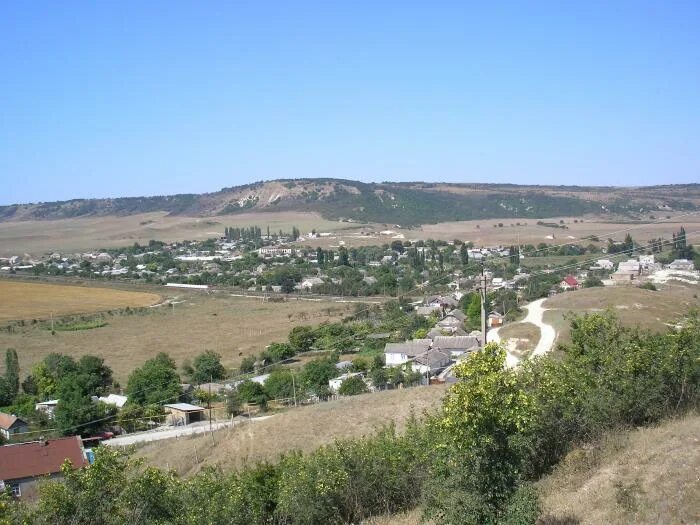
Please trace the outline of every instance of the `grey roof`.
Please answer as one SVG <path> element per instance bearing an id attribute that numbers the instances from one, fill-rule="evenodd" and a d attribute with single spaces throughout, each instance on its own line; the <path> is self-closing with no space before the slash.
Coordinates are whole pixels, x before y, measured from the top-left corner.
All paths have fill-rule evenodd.
<path id="1" fill-rule="evenodd" d="M 417 315 L 425 316 L 429 316 L 439 310 L 439 307 L 427 306 L 418 306 L 415 310 Z"/>
<path id="2" fill-rule="evenodd" d="M 462 320 L 455 318 L 457 317 L 452 316 L 448 316 L 443 319 L 437 323 L 438 326 L 449 327 L 461 327 L 464 325 L 463 324 Z"/>
<path id="3" fill-rule="evenodd" d="M 433 341 L 433 347 L 444 350 L 467 350 L 479 346 L 479 342 L 476 336 L 436 336 Z"/>
<path id="4" fill-rule="evenodd" d="M 431 349 L 424 353 L 419 355 L 414 358 L 414 362 L 423 365 L 429 366 L 431 369 L 445 365 L 446 363 L 450 361 L 450 356 L 446 353 L 435 349 Z"/>
<path id="5" fill-rule="evenodd" d="M 429 349 L 432 343 L 431 339 L 414 339 L 414 340 L 398 343 L 386 343 L 384 353 L 396 353 L 405 354 L 409 356 L 414 356 L 423 353 Z"/>
<path id="6" fill-rule="evenodd" d="M 454 309 L 452 310 L 446 314 L 446 317 L 454 317 L 462 321 L 466 318 L 465 314 L 460 310 L 458 309 Z"/>
<path id="7" fill-rule="evenodd" d="M 433 303 L 438 303 L 455 307 L 459 304 L 457 300 L 452 297 L 446 296 L 428 296 L 425 301 L 426 304 Z"/>
<path id="8" fill-rule="evenodd" d="M 448 328 L 436 326 L 431 329 L 426 336 L 434 340 L 435 338 L 440 336 L 444 337 L 453 336 L 464 336 L 468 335 L 466 331 L 461 328 L 457 327 L 448 327 Z"/>

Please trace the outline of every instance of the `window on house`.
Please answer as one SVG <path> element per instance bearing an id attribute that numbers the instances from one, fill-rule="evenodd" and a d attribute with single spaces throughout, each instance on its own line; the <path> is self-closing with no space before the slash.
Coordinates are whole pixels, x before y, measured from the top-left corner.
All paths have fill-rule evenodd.
<path id="1" fill-rule="evenodd" d="M 15 484 L 11 485 L 11 491 L 13 496 L 16 497 L 21 497 L 21 488 L 19 484 Z"/>

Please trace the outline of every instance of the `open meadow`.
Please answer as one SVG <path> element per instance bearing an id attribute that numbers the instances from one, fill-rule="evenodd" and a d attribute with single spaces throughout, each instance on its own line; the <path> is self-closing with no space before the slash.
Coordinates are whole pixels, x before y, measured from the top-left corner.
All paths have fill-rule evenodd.
<path id="1" fill-rule="evenodd" d="M 348 311 L 349 305 L 323 301 L 302 301 L 264 302 L 260 299 L 234 297 L 224 292 L 212 294 L 170 290 L 167 304 L 143 310 L 102 316 L 106 326 L 86 330 L 58 331 L 53 335 L 45 324 L 27 324 L 0 331 L 0 349 L 11 347 L 18 351 L 23 376 L 28 373 L 32 365 L 54 351 L 78 357 L 85 354 L 101 355 L 114 371 L 115 378 L 123 384 L 132 370 L 159 352 L 167 352 L 179 366 L 185 358 L 192 358 L 205 350 L 213 350 L 221 354 L 223 364 L 228 368 L 237 367 L 243 357 L 260 353 L 269 343 L 286 340 L 290 328 L 299 325 L 316 325 L 326 321 L 338 320 Z M 81 290 L 104 290 L 101 288 L 77 288 Z"/>
<path id="2" fill-rule="evenodd" d="M 337 440 L 368 435 L 391 423 L 395 424 L 397 431 L 402 431 L 408 419 L 413 415 L 420 418 L 426 411 L 430 412 L 438 408 L 447 390 L 445 385 L 399 389 L 342 398 L 332 401 L 287 410 L 260 421 L 240 424 L 232 428 L 215 432 L 213 445 L 211 435 L 202 435 L 176 439 L 147 444 L 137 450 L 137 455 L 144 458 L 147 463 L 164 468 L 171 468 L 181 475 L 191 475 L 206 467 L 219 466 L 225 471 L 248 464 L 263 461 L 277 461 L 281 454 L 295 450 L 310 452 L 323 445 Z"/>
<path id="3" fill-rule="evenodd" d="M 223 236 L 225 227 L 245 227 L 257 225 L 264 229 L 269 226 L 271 231 L 290 231 L 293 225 L 306 234 L 313 229 L 329 231 L 347 227 L 347 223 L 326 220 L 314 213 L 298 212 L 280 212 L 244 213 L 227 216 L 193 217 L 170 215 L 164 212 L 154 212 L 123 216 L 105 216 L 50 220 L 0 221 L 0 257 L 28 253 L 35 256 L 54 251 L 71 252 L 123 247 L 132 245 L 136 242 L 146 245 L 150 239 L 168 242 L 187 240 L 202 240 Z"/>
<path id="4" fill-rule="evenodd" d="M 326 220 L 317 213 L 289 211 L 285 212 L 253 212 L 211 217 L 189 217 L 156 212 L 124 216 L 87 217 L 51 220 L 0 221 L 0 258 L 27 253 L 36 257 L 55 251 L 70 252 L 123 247 L 137 243 L 146 244 L 150 239 L 168 242 L 187 240 L 203 240 L 223 235 L 225 226 L 242 227 L 257 225 L 263 229 L 290 231 L 294 225 L 306 234 L 314 229 L 327 235 L 314 239 L 302 240 L 301 244 L 326 248 L 339 246 L 342 242 L 346 247 L 390 244 L 397 237 L 404 239 L 470 240 L 477 246 L 548 243 L 553 244 L 571 243 L 588 244 L 587 236 L 598 236 L 604 245 L 609 237 L 622 241 L 628 230 L 639 243 L 654 238 L 663 237 L 667 239 L 682 226 L 687 227 L 689 241 L 693 242 L 698 234 L 691 233 L 700 230 L 700 216 L 696 214 L 665 220 L 660 216 L 656 222 L 631 221 L 609 217 L 558 217 L 544 220 L 549 223 L 564 221 L 567 229 L 537 225 L 537 219 L 520 219 L 512 218 L 446 222 L 411 228 L 402 228 L 392 224 L 363 224 Z M 534 264 L 544 263 L 533 258 Z"/>
<path id="5" fill-rule="evenodd" d="M 636 286 L 627 286 L 597 287 L 559 294 L 546 300 L 542 306 L 547 310 L 544 314 L 544 322 L 552 325 L 557 333 L 557 342 L 565 342 L 570 340 L 570 324 L 565 317 L 570 313 L 600 312 L 609 309 L 615 313 L 625 326 L 636 326 L 658 332 L 664 331 L 669 325 L 694 308 L 700 307 L 700 287 L 670 282 L 664 285 L 658 285 L 658 291 L 642 289 Z"/>
<path id="6" fill-rule="evenodd" d="M 154 293 L 137 292 L 104 287 L 88 287 L 0 280 L 0 321 L 45 319 L 70 315 L 85 314 L 129 307 L 143 307 L 153 305 L 161 301 L 161 296 Z"/>

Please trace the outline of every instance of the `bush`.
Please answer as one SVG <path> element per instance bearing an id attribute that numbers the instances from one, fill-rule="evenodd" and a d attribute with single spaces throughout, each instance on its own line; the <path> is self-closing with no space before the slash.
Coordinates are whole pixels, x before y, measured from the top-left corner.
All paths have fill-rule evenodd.
<path id="1" fill-rule="evenodd" d="M 338 395 L 350 396 L 365 393 L 368 391 L 367 386 L 361 376 L 351 376 L 343 381 L 340 386 L 338 390 Z"/>
<path id="2" fill-rule="evenodd" d="M 640 290 L 641 289 L 643 289 L 653 291 L 657 291 L 657 287 L 651 282 L 649 281 L 639 285 Z"/>

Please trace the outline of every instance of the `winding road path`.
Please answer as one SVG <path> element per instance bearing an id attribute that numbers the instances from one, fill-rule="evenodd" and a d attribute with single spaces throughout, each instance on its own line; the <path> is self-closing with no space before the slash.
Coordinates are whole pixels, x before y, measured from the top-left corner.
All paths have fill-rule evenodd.
<path id="1" fill-rule="evenodd" d="M 553 327 L 543 321 L 543 315 L 546 310 L 543 306 L 546 297 L 532 302 L 525 306 L 527 313 L 526 317 L 520 322 L 525 323 L 530 323 L 540 328 L 540 338 L 536 346 L 531 355 L 531 357 L 542 355 L 550 351 L 554 344 L 556 333 Z M 519 364 L 520 358 L 515 355 L 507 348 L 506 365 L 513 368 Z M 500 342 L 499 329 L 494 329 L 487 333 L 488 342 Z"/>

